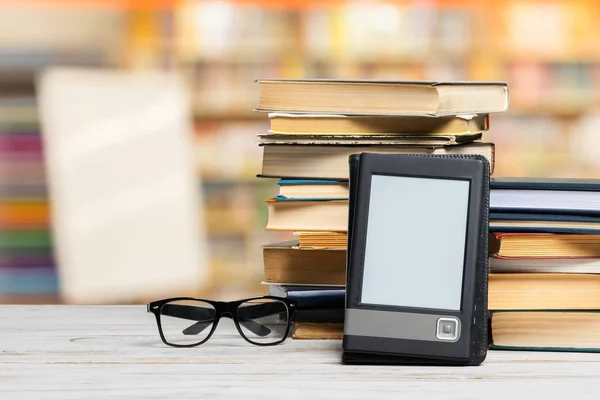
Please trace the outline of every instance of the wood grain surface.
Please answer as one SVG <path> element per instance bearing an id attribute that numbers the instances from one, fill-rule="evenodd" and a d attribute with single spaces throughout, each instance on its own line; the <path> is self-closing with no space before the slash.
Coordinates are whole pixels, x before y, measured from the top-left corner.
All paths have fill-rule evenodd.
<path id="1" fill-rule="evenodd" d="M 340 364 L 341 341 L 290 340 L 276 347 L 258 347 L 245 342 L 230 324 L 222 322 L 209 342 L 197 348 L 183 349 L 167 347 L 160 341 L 153 315 L 146 313 L 145 306 L 0 306 L 0 399 L 286 399 L 300 398 L 305 400 L 324 399 L 474 399 L 559 398 L 570 395 L 574 398 L 597 398 L 600 391 L 600 354 L 489 351 L 486 363 L 478 367 L 432 367 L 348 366 Z"/>

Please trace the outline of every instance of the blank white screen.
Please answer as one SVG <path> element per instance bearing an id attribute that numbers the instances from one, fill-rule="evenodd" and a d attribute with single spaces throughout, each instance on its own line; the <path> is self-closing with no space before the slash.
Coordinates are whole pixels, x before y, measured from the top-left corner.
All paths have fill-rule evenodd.
<path id="1" fill-rule="evenodd" d="M 455 180 L 373 175 L 371 184 L 361 302 L 371 304 L 454 310 L 460 310 L 470 182 L 462 180 Z"/>

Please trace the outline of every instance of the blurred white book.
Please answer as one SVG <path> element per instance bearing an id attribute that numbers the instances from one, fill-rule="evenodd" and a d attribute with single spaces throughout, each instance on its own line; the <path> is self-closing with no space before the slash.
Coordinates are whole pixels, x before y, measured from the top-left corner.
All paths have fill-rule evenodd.
<path id="1" fill-rule="evenodd" d="M 58 67 L 44 72 L 38 79 L 38 95 L 48 174 L 55 250 L 57 259 L 61 295 L 66 303 L 108 303 L 131 302 L 181 294 L 188 295 L 202 289 L 207 263 L 200 185 L 195 165 L 189 97 L 182 79 L 176 75 L 164 72 L 133 72 Z"/>

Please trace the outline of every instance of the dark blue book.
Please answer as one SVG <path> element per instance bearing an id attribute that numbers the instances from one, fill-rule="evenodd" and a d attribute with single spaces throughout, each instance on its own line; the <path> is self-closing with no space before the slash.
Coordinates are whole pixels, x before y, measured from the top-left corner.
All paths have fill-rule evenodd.
<path id="1" fill-rule="evenodd" d="M 600 215 L 600 179 L 541 178 L 492 178 L 490 185 L 490 211 L 495 212 L 511 212 L 535 214 L 550 213 L 568 215 Z"/>
<path id="2" fill-rule="evenodd" d="M 294 322 L 326 323 L 344 323 L 344 315 L 345 311 L 344 308 L 335 308 L 333 309 L 300 309 L 295 311 L 293 318 Z"/>
<path id="3" fill-rule="evenodd" d="M 600 179 L 561 178 L 522 177 L 496 177 L 491 179 L 490 184 L 490 189 L 508 189 L 531 190 L 555 190 L 578 191 L 600 191 Z"/>
<path id="4" fill-rule="evenodd" d="M 285 297 L 295 300 L 298 304 L 293 318 L 295 322 L 330 323 L 343 323 L 345 310 L 345 290 L 343 287 L 327 286 L 314 286 L 270 285 L 269 294 L 274 296 Z"/>
<path id="5" fill-rule="evenodd" d="M 345 290 L 343 287 L 329 286 L 298 286 L 276 285 L 271 285 L 269 291 L 271 295 L 289 298 L 296 301 L 298 310 L 333 309 L 345 309 Z"/>

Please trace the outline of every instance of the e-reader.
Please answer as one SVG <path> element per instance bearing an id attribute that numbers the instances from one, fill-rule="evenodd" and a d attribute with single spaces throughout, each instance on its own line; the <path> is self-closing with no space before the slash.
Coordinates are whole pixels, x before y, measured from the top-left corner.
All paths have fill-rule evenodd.
<path id="1" fill-rule="evenodd" d="M 350 157 L 350 184 L 346 298 L 342 363 L 453 365 L 480 365 L 487 355 L 487 267 L 489 183 L 489 163 L 484 157 L 475 155 L 397 155 L 364 153 Z"/>

